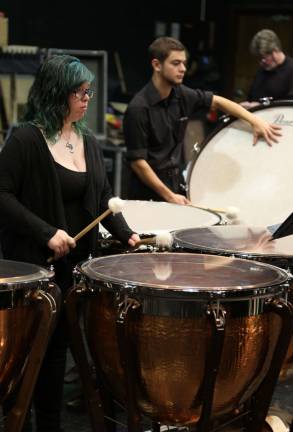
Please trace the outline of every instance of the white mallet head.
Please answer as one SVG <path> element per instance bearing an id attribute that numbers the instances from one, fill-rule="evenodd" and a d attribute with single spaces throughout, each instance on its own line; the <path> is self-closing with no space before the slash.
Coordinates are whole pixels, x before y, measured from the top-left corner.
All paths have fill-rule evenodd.
<path id="1" fill-rule="evenodd" d="M 156 238 L 156 246 L 160 248 L 166 248 L 170 249 L 172 247 L 173 239 L 173 238 L 170 232 L 166 231 L 163 231 L 157 235 Z"/>
<path id="2" fill-rule="evenodd" d="M 233 206 L 228 206 L 226 212 L 226 217 L 232 221 L 238 219 L 239 214 L 239 210 L 238 208 Z"/>
<path id="3" fill-rule="evenodd" d="M 110 199 L 109 198 L 108 205 L 109 209 L 111 210 L 113 214 L 120 213 L 122 210 L 125 204 L 125 200 L 123 200 L 118 197 L 114 197 Z"/>

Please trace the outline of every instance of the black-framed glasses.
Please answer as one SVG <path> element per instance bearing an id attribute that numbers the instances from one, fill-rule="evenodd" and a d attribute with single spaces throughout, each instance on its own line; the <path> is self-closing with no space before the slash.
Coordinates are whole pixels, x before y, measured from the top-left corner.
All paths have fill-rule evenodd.
<path id="1" fill-rule="evenodd" d="M 78 89 L 72 92 L 75 97 L 80 100 L 84 99 L 85 95 L 86 95 L 90 98 L 88 99 L 92 99 L 94 95 L 94 91 L 91 89 Z"/>

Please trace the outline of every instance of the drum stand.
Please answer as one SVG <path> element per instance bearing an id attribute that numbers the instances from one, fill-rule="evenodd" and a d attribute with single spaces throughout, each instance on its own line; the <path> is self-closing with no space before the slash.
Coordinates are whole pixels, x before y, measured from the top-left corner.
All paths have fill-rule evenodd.
<path id="1" fill-rule="evenodd" d="M 95 386 L 90 372 L 90 368 L 84 344 L 83 337 L 79 323 L 79 316 L 80 304 L 86 293 L 83 289 L 83 285 L 76 285 L 71 289 L 66 297 L 66 308 L 67 314 L 71 337 L 70 338 L 71 349 L 80 374 L 84 390 L 86 402 L 91 422 L 92 430 L 96 432 L 106 432 L 106 429 L 103 415 L 102 404 L 99 390 Z"/>
<path id="2" fill-rule="evenodd" d="M 42 302 L 43 307 L 42 316 L 38 325 L 38 330 L 31 350 L 29 355 L 28 360 L 15 402 L 12 408 L 9 412 L 6 418 L 4 428 L 4 432 L 21 432 L 29 406 L 31 402 L 34 387 L 37 380 L 42 361 L 46 351 L 50 336 L 54 328 L 59 308 L 60 298 L 60 292 L 58 287 L 54 284 L 50 283 L 49 286 L 51 289 L 52 294 L 41 290 L 38 291 L 36 301 Z"/>

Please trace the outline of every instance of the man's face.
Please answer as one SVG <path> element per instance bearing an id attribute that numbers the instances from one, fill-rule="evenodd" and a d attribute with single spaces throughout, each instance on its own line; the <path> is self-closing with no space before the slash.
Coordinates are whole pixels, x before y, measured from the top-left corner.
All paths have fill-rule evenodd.
<path id="1" fill-rule="evenodd" d="M 186 63 L 187 63 L 185 51 L 171 51 L 170 55 L 167 58 L 164 62 L 160 64 L 161 66 L 161 76 L 172 85 L 177 85 L 182 83 L 186 70 Z"/>
<path id="2" fill-rule="evenodd" d="M 272 70 L 278 66 L 275 55 L 275 51 L 271 51 L 273 52 L 265 54 L 264 55 L 259 57 L 259 63 L 262 69 L 269 71 Z"/>

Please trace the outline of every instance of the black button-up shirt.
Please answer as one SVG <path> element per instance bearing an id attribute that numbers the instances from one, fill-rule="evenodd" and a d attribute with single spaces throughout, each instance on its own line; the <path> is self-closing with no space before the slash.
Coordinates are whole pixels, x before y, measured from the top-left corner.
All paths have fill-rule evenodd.
<path id="1" fill-rule="evenodd" d="M 184 163 L 183 150 L 183 144 L 185 131 L 189 117 L 198 110 L 202 108 L 210 108 L 213 95 L 212 93 L 199 90 L 195 90 L 182 85 L 177 86 L 173 88 L 168 98 L 162 100 L 159 93 L 151 81 L 138 93 L 137 93 L 128 106 L 124 119 L 124 133 L 128 160 L 145 159 L 155 171 L 175 167 L 182 168 Z"/>

